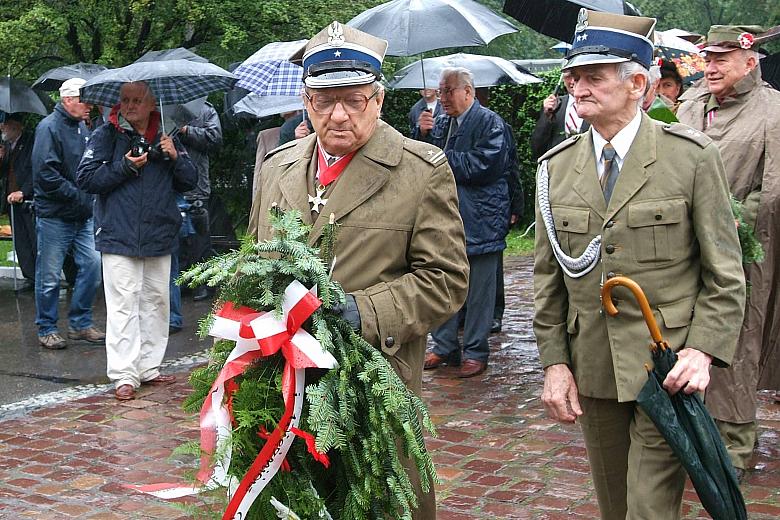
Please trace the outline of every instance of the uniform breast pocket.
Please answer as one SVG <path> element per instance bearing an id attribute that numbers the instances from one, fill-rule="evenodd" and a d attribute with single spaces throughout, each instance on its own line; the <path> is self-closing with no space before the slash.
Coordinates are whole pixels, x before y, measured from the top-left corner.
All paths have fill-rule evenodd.
<path id="1" fill-rule="evenodd" d="M 632 236 L 632 245 L 635 257 L 638 262 L 670 262 L 690 253 L 686 249 L 690 247 L 690 220 L 687 215 L 687 202 L 682 199 L 669 199 L 663 200 L 637 202 L 628 205 L 628 223 Z"/>
<path id="2" fill-rule="evenodd" d="M 578 208 L 566 206 L 552 206 L 551 208 L 553 215 L 554 224 L 561 248 L 568 256 L 579 256 L 585 249 L 592 238 L 588 234 L 590 211 L 586 208 Z"/>

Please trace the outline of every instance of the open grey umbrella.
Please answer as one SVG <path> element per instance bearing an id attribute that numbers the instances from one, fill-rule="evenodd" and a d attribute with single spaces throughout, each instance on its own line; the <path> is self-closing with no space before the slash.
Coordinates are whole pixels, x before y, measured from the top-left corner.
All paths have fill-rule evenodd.
<path id="1" fill-rule="evenodd" d="M 597 11 L 601 11 L 621 14 L 640 15 L 639 11 L 629 3 L 622 0 L 505 0 L 503 11 L 518 21 L 540 33 L 565 42 L 572 42 L 578 15 L 581 8 Z"/>
<path id="2" fill-rule="evenodd" d="M 538 83 L 542 80 L 522 69 L 517 65 L 508 60 L 492 56 L 460 53 L 451 55 L 424 59 L 413 63 L 399 70 L 389 84 L 390 88 L 401 89 L 437 88 L 441 70 L 447 67 L 465 67 L 474 74 L 474 87 L 487 87 L 505 84 L 521 84 Z M 423 65 L 425 70 L 425 83 L 423 83 Z"/>
<path id="3" fill-rule="evenodd" d="M 49 112 L 46 105 L 46 95 L 32 89 L 26 82 L 6 76 L 0 79 L 0 110 L 9 113 L 16 113 L 16 112 L 40 114 L 46 116 Z"/>
<path id="4" fill-rule="evenodd" d="M 740 491 L 735 471 L 716 425 L 697 394 L 686 394 L 680 391 L 671 396 L 661 385 L 677 360 L 676 354 L 662 337 L 649 304 L 640 286 L 629 278 L 618 276 L 605 282 L 601 294 L 606 312 L 611 316 L 618 315 L 618 310 L 611 298 L 611 291 L 616 286 L 626 286 L 637 299 L 653 340 L 651 347 L 654 367 L 648 374 L 648 379 L 637 397 L 637 403 L 651 419 L 687 472 L 704 508 L 708 511 L 714 520 L 747 520 L 747 515 L 744 500 Z"/>
<path id="5" fill-rule="evenodd" d="M 393 56 L 409 56 L 432 50 L 451 47 L 480 46 L 488 43 L 499 36 L 518 31 L 514 25 L 488 8 L 472 0 L 394 0 L 367 10 L 349 21 L 348 25 L 370 34 L 388 41 L 387 54 Z"/>
<path id="6" fill-rule="evenodd" d="M 50 69 L 44 73 L 33 83 L 32 88 L 47 91 L 54 91 L 58 89 L 64 81 L 73 78 L 80 78 L 87 80 L 104 71 L 108 68 L 100 64 L 85 63 L 78 63 L 62 66 Z"/>
<path id="7" fill-rule="evenodd" d="M 202 63 L 208 62 L 209 60 L 187 49 L 180 47 L 176 48 L 148 51 L 133 63 L 146 62 L 181 60 L 185 60 Z"/>
<path id="8" fill-rule="evenodd" d="M 244 114 L 250 115 L 258 118 L 295 111 L 303 109 L 303 102 L 301 96 L 262 96 L 252 93 L 250 93 L 235 103 L 231 109 L 235 115 Z"/>

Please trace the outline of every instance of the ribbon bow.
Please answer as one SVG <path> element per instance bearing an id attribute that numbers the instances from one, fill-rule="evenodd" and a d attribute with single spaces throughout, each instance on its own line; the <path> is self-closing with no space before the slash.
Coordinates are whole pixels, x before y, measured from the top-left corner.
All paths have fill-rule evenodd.
<path id="1" fill-rule="evenodd" d="M 296 279 L 285 288 L 281 319 L 270 312 L 260 312 L 245 306 L 237 307 L 231 302 L 226 302 L 217 312 L 209 334 L 214 337 L 231 340 L 236 342 L 201 409 L 200 420 L 202 458 L 197 478 L 207 488 L 222 486 L 231 490 L 232 498 L 223 516 L 224 520 L 243 518 L 256 498 L 282 465 L 296 434 L 302 408 L 305 383 L 305 368 L 336 368 L 338 364 L 334 357 L 322 348 L 319 342 L 300 326 L 319 308 L 321 302 L 316 295 L 316 287 L 309 291 Z M 232 412 L 225 400 L 226 387 L 250 365 L 259 359 L 273 355 L 280 351 L 285 359 L 282 381 L 285 412 L 241 482 L 236 487 L 236 479 L 228 475 L 231 458 L 230 449 L 219 449 L 227 442 L 232 431 Z M 164 498 L 174 498 L 197 493 L 199 488 L 160 484 L 149 486 L 132 486 L 136 489 Z M 211 465 L 211 454 L 222 452 L 221 458 Z"/>

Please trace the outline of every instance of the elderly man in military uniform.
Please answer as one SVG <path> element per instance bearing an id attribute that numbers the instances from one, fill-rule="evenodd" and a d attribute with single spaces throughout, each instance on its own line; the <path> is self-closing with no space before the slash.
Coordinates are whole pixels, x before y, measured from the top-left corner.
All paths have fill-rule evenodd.
<path id="1" fill-rule="evenodd" d="M 778 239 L 780 232 L 780 94 L 762 81 L 759 64 L 758 44 L 763 40 L 761 26 L 714 26 L 710 29 L 704 49 L 706 64 L 705 81 L 684 94 L 678 113 L 679 120 L 704 133 L 713 140 L 721 152 L 731 193 L 744 204 L 745 223 L 754 230 L 764 249 L 764 261 L 745 265 L 745 274 L 750 286 L 745 318 L 741 330 L 734 362 L 731 367 L 714 369 L 705 402 L 716 421 L 737 472 L 741 477 L 748 468 L 756 437 L 757 388 L 761 370 L 760 388 L 780 390 L 780 301 L 775 294 L 780 283 L 778 267 Z"/>
<path id="2" fill-rule="evenodd" d="M 625 287 L 613 291 L 620 313 L 610 318 L 602 310 L 599 290 L 604 280 L 619 274 L 632 278 L 643 288 L 660 323 L 663 335 L 677 351 L 678 361 L 663 384 L 670 394 L 700 392 L 708 386 L 710 364 L 724 366 L 731 361 L 743 312 L 744 288 L 738 239 L 729 206 L 727 181 L 717 148 L 708 137 L 681 124 L 667 125 L 652 120 L 638 108 L 647 89 L 648 70 L 652 64 L 654 19 L 582 11 L 564 69 L 572 71 L 577 112 L 592 125 L 589 131 L 572 137 L 541 157 L 537 181 L 534 327 L 545 375 L 542 398 L 548 416 L 563 423 L 581 422 L 602 519 L 678 519 L 686 474 L 663 437 L 635 401 L 648 376 L 644 365 L 652 365 L 648 332 L 637 303 Z"/>
<path id="3" fill-rule="evenodd" d="M 312 228 L 310 241 L 315 244 L 332 215 L 340 225 L 336 246 L 334 276 L 349 294 L 344 315 L 368 342 L 380 349 L 411 390 L 420 393 L 427 332 L 457 311 L 464 302 L 468 280 L 465 241 L 452 171 L 440 150 L 428 144 L 408 139 L 380 120 L 384 91 L 380 83 L 382 60 L 388 43 L 335 21 L 309 41 L 302 53 L 305 86 L 302 98 L 316 133 L 276 149 L 266 157 L 250 219 L 250 230 L 260 241 L 271 237 L 267 214 L 274 203 L 283 209 L 298 209 Z M 435 496 L 432 489 L 426 495 L 418 491 L 420 503 L 413 518 L 427 520 L 436 518 Z M 416 470 L 409 468 L 410 475 L 419 489 Z"/>

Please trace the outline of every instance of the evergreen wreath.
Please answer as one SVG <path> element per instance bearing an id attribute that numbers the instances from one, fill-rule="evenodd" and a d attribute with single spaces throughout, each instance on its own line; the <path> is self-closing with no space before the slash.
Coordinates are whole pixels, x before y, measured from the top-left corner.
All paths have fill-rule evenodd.
<path id="1" fill-rule="evenodd" d="M 433 462 L 424 445 L 424 430 L 436 434 L 425 404 L 407 388 L 379 351 L 368 343 L 333 310 L 345 301 L 344 290 L 329 277 L 328 267 L 333 265 L 337 225 L 332 221 L 326 226 L 318 249 L 307 244 L 310 228 L 302 222 L 298 211 L 273 209 L 268 213 L 274 237 L 259 244 L 246 237 L 239 250 L 209 259 L 183 274 L 180 283 L 221 287 L 214 309 L 227 302 L 281 315 L 284 290 L 295 279 L 309 288 L 315 285 L 322 305 L 313 315 L 305 327 L 340 364 L 335 370 L 307 369 L 307 380 L 317 380 L 308 386 L 299 428 L 313 433 L 318 453 L 327 453 L 331 466 L 324 466 L 300 438 L 295 440 L 287 456 L 285 470 L 277 473 L 255 501 L 246 518 L 266 520 L 271 518 L 357 520 L 411 519 L 411 513 L 419 501 L 401 459 L 407 456 L 418 469 L 423 491 L 428 491 L 437 479 Z M 281 394 L 282 355 L 278 353 L 255 364 L 237 378 L 229 398 L 233 414 L 230 474 L 241 480 L 265 443 L 264 437 L 275 428 L 286 407 Z M 211 351 L 209 365 L 194 370 L 189 379 L 194 391 L 185 401 L 185 411 L 198 412 L 235 343 L 227 340 L 217 340 Z M 215 316 L 213 312 L 200 322 L 199 336 L 206 337 Z M 200 454 L 198 443 L 191 443 L 181 451 Z"/>
<path id="2" fill-rule="evenodd" d="M 753 228 L 747 224 L 744 218 L 744 204 L 731 195 L 730 200 L 732 212 L 736 221 L 739 240 L 742 252 L 742 260 L 743 264 L 756 263 L 763 261 L 765 253 L 761 244 L 756 236 Z"/>

